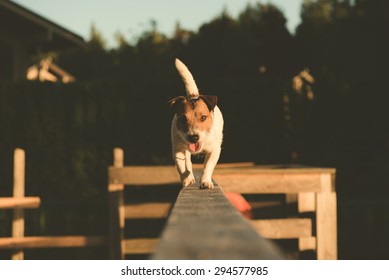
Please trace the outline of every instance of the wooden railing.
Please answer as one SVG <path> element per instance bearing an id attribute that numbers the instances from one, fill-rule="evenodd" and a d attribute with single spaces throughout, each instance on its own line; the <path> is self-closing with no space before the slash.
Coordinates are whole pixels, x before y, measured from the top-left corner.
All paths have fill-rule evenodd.
<path id="1" fill-rule="evenodd" d="M 120 164 L 109 168 L 109 189 L 111 193 L 111 229 L 111 248 L 117 248 L 112 258 L 124 258 L 127 253 L 154 252 L 153 259 L 194 258 L 258 258 L 276 256 L 273 250 L 259 250 L 262 246 L 270 248 L 257 234 L 253 237 L 250 233 L 255 232 L 268 239 L 297 239 L 299 251 L 315 250 L 317 259 L 337 259 L 336 195 L 334 184 L 335 169 L 328 169 L 277 166 L 260 167 L 249 163 L 220 165 L 216 168 L 213 178 L 219 187 L 211 190 L 200 190 L 197 185 L 182 189 L 174 205 L 161 239 L 139 239 L 141 245 L 137 246 L 137 240 L 128 240 L 124 238 L 126 220 L 130 217 L 124 202 L 123 195 L 126 185 L 140 186 L 180 184 L 176 170 L 173 166 L 124 166 Z M 233 192 L 243 194 L 284 194 L 289 202 L 297 203 L 297 217 L 281 217 L 277 219 L 253 220 L 247 221 L 229 203 L 223 192 Z M 157 211 L 160 206 L 150 205 L 149 211 Z M 148 206 L 136 205 L 139 213 Z M 251 251 L 254 248 L 262 252 L 262 256 Z M 246 239 L 248 246 L 241 243 L 241 238 Z M 165 206 L 164 211 L 165 216 L 169 206 Z M 118 152 L 123 158 L 123 153 L 119 148 Z"/>
<path id="2" fill-rule="evenodd" d="M 24 209 L 29 208 L 39 208 L 41 201 L 39 197 L 25 197 L 25 152 L 21 149 L 15 149 L 14 156 L 13 197 L 0 198 L 0 209 L 13 209 L 12 233 L 12 237 L 0 237 L 0 249 L 11 249 L 11 258 L 15 260 L 24 259 L 24 249 L 45 248 L 74 247 L 105 246 L 108 244 L 105 236 L 25 236 L 25 224 Z"/>
<path id="3" fill-rule="evenodd" d="M 150 253 L 150 257 L 156 259 L 279 259 L 285 256 L 268 239 L 297 239 L 299 250 L 314 250 L 318 259 L 337 259 L 336 195 L 334 185 L 335 169 L 268 167 L 260 167 L 250 163 L 228 164 L 220 164 L 214 173 L 215 189 L 204 190 L 195 185 L 181 189 L 175 202 L 139 201 L 131 205 L 125 202 L 125 188 L 130 186 L 138 188 L 152 188 L 159 187 L 166 191 L 168 185 L 179 186 L 180 182 L 175 168 L 171 166 L 124 166 L 124 152 L 120 149 L 114 149 L 114 165 L 108 168 L 109 212 L 110 236 L 24 236 L 24 209 L 40 207 L 40 197 L 24 197 L 24 176 L 25 156 L 23 150 L 17 149 L 14 155 L 14 197 L 0 198 L 0 209 L 14 209 L 12 237 L 0 237 L 0 249 L 12 249 L 12 259 L 24 259 L 24 249 L 31 248 L 104 246 L 109 246 L 111 259 L 124 259 L 126 254 L 143 254 Z M 298 216 L 277 219 L 251 220 L 245 218 L 234 208 L 225 195 L 225 191 L 243 194 L 285 194 L 288 201 L 297 203 Z M 135 218 L 148 219 L 164 218 L 168 220 L 160 238 L 127 238 L 130 229 L 126 227 L 126 220 Z"/>
<path id="4" fill-rule="evenodd" d="M 278 219 L 251 221 L 252 225 L 265 237 L 273 239 L 284 239 L 297 238 L 299 243 L 298 246 L 301 251 L 308 250 L 315 250 L 317 259 L 337 259 L 337 206 L 335 187 L 335 169 L 327 168 L 281 167 L 268 167 L 255 166 L 249 167 L 220 169 L 216 171 L 213 178 L 227 192 L 236 192 L 244 194 L 286 194 L 290 201 L 295 201 L 297 204 L 298 214 L 313 213 L 314 218 L 297 217 L 286 219 Z"/>
<path id="5" fill-rule="evenodd" d="M 126 205 L 124 195 L 125 187 L 142 187 L 159 186 L 164 189 L 168 184 L 181 184 L 175 166 L 123 166 L 123 151 L 115 148 L 114 155 L 114 166 L 110 167 L 108 174 L 109 180 L 108 189 L 110 193 L 111 213 L 110 217 L 111 229 L 110 243 L 111 259 L 124 259 L 126 254 L 141 254 L 150 253 L 153 259 L 279 259 L 284 257 L 271 242 L 262 238 L 249 223 L 232 205 L 219 187 L 209 190 L 199 189 L 199 185 L 194 185 L 181 190 L 174 205 L 161 238 L 126 238 L 126 220 L 130 218 L 136 218 L 134 211 L 140 214 L 138 218 L 159 217 L 166 217 L 171 205 L 165 206 L 159 203 L 147 204 Z M 243 167 L 252 166 L 251 162 L 237 165 L 221 165 L 220 168 L 229 168 L 234 166 Z M 131 215 L 127 209 L 133 210 Z"/>

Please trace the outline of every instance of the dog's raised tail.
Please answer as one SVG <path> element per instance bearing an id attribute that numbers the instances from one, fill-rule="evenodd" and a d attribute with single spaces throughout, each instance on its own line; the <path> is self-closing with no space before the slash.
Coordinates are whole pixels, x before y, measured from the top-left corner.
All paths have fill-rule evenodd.
<path id="1" fill-rule="evenodd" d="M 175 65 L 179 73 L 182 78 L 185 85 L 186 91 L 189 98 L 195 97 L 199 96 L 199 92 L 195 82 L 192 75 L 186 66 L 180 60 L 176 58 L 175 63 Z"/>

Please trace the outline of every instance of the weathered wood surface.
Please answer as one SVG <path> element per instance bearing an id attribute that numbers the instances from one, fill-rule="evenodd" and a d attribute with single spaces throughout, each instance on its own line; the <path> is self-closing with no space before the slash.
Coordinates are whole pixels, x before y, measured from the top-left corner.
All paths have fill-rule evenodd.
<path id="1" fill-rule="evenodd" d="M 217 185 L 214 189 L 208 190 L 200 189 L 197 184 L 182 189 L 178 197 L 162 236 L 156 252 L 153 256 L 153 259 L 282 259 L 283 257 L 279 250 L 270 242 L 260 237 L 247 221 L 243 217 L 232 205 L 227 199 L 221 189 Z"/>

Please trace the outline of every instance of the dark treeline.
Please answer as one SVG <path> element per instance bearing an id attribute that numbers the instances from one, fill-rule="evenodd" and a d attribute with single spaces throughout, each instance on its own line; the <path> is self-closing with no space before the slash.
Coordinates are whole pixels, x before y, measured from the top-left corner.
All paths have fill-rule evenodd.
<path id="1" fill-rule="evenodd" d="M 67 211 L 46 211 L 32 221 L 46 234 L 65 229 L 70 233 L 79 234 L 82 227 L 87 233 L 91 227 L 101 232 L 106 231 L 101 206 L 98 216 L 80 211 L 85 203 L 103 205 L 106 200 L 106 167 L 112 163 L 112 147 L 124 147 L 126 164 L 172 164 L 170 152 L 170 124 L 173 113 L 167 104 L 168 99 L 185 94 L 183 85 L 174 67 L 174 60 L 177 56 L 190 68 L 202 93 L 218 95 L 225 120 L 225 136 L 221 162 L 253 161 L 259 164 L 302 164 L 337 168 L 337 188 L 339 196 L 339 222 L 340 258 L 379 258 L 384 257 L 373 240 L 360 250 L 352 249 L 355 242 L 363 242 L 364 238 L 374 239 L 371 235 L 377 225 L 389 220 L 388 213 L 383 213 L 381 207 L 369 208 L 369 216 L 365 215 L 367 206 L 357 207 L 351 201 L 387 201 L 389 180 L 389 124 L 387 115 L 389 98 L 386 88 L 389 60 L 389 41 L 387 29 L 389 25 L 389 0 L 318 0 L 302 2 L 301 23 L 294 34 L 289 33 L 283 12 L 272 4 L 260 4 L 249 6 L 235 19 L 225 11 L 195 32 L 183 30 L 178 23 L 175 33 L 170 37 L 160 33 L 155 22 L 131 44 L 122 34 L 117 35 L 118 47 L 109 50 L 104 47 L 104 40 L 94 26 L 91 30 L 91 37 L 84 48 L 56 54 L 54 61 L 77 77 L 77 82 L 69 85 L 30 83 L 2 83 L 0 87 L 0 167 L 0 175 L 7 188 L 0 188 L 0 195 L 11 195 L 12 149 L 18 146 L 26 149 L 27 159 L 26 194 L 41 196 L 48 209 L 64 208 L 49 205 L 55 202 L 71 203 Z M 307 67 L 315 81 L 309 90 L 304 86 L 300 92 L 293 88 L 293 78 Z M 359 237 L 349 238 L 355 230 L 360 230 L 358 223 L 350 223 L 357 217 L 370 223 Z M 389 228 L 380 226 L 380 235 L 389 236 Z M 57 226 L 55 221 L 63 219 L 65 225 Z"/>

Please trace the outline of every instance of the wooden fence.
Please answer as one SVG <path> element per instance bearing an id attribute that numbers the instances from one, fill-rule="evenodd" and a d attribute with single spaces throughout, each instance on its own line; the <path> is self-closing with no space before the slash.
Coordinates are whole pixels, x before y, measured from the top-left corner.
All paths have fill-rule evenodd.
<path id="1" fill-rule="evenodd" d="M 12 237 L 0 237 L 0 249 L 9 249 L 12 251 L 11 256 L 12 259 L 17 260 L 24 259 L 24 249 L 43 248 L 57 248 L 97 246 L 105 246 L 107 243 L 105 236 L 25 236 L 25 227 L 24 208 L 39 208 L 41 201 L 39 197 L 25 197 L 25 152 L 21 149 L 16 149 L 14 153 L 14 165 L 13 188 L 13 197 L 0 198 L 0 209 L 13 209 Z"/>
<path id="2" fill-rule="evenodd" d="M 284 167 L 270 167 L 252 166 L 254 167 L 240 168 L 220 169 L 216 171 L 213 177 L 218 184 L 227 192 L 237 192 L 243 194 L 285 194 L 288 201 L 297 203 L 297 217 L 251 221 L 252 226 L 258 230 L 262 236 L 272 239 L 289 239 L 294 238 L 298 239 L 298 246 L 300 251 L 309 250 L 315 250 L 317 259 L 337 259 L 337 205 L 335 187 L 335 169 L 329 168 L 316 168 L 294 167 L 282 166 Z M 306 212 L 313 214 L 313 218 L 305 217 Z"/>
<path id="3" fill-rule="evenodd" d="M 202 190 L 196 185 L 184 188 L 180 191 L 175 203 L 138 201 L 131 205 L 126 202 L 125 195 L 126 187 L 144 188 L 159 187 L 165 190 L 167 185 L 176 185 L 180 184 L 176 170 L 173 166 L 123 166 L 124 152 L 120 149 L 114 149 L 114 165 L 108 168 L 109 222 L 110 236 L 24 236 L 24 208 L 38 208 L 40 204 L 40 197 L 25 197 L 24 174 L 25 159 L 24 150 L 16 149 L 14 157 L 14 196 L 10 198 L 0 198 L 0 209 L 13 209 L 12 237 L 0 237 L 0 249 L 12 249 L 12 259 L 24 259 L 23 249 L 30 248 L 106 246 L 108 245 L 111 259 L 124 259 L 127 254 L 141 254 L 150 253 L 149 257 L 156 259 L 279 259 L 285 256 L 268 239 L 297 239 L 299 250 L 314 250 L 318 259 L 337 259 L 336 195 L 334 184 L 335 169 L 268 167 L 259 167 L 250 163 L 230 164 L 220 164 L 214 173 L 213 177 L 218 186 L 211 190 Z M 285 194 L 288 202 L 296 202 L 299 216 L 275 219 L 249 220 L 243 217 L 232 205 L 225 195 L 225 191 L 243 194 Z M 167 222 L 159 238 L 128 238 L 128 232 L 133 229 L 128 227 L 126 221 L 135 218 L 147 219 L 166 218 Z M 313 215 L 306 216 L 307 212 Z"/>
<path id="4" fill-rule="evenodd" d="M 335 170 L 330 168 L 325 169 L 277 166 L 265 167 L 255 166 L 251 163 L 218 165 L 213 177 L 219 187 L 212 190 L 199 190 L 197 185 L 182 189 L 173 208 L 168 220 L 161 239 L 146 239 L 130 240 L 125 238 L 126 226 L 126 219 L 130 218 L 130 209 L 145 209 L 145 205 L 130 206 L 125 204 L 124 195 L 125 186 L 141 186 L 179 184 L 177 172 L 173 166 L 123 166 L 123 151 L 116 149 L 115 165 L 109 168 L 109 183 L 108 188 L 111 194 L 111 248 L 116 248 L 112 253 L 113 258 L 124 258 L 126 253 L 137 253 L 156 252 L 153 258 L 197 258 L 200 252 L 207 252 L 205 257 L 214 258 L 219 257 L 230 258 L 236 257 L 251 258 L 249 247 L 241 250 L 241 254 L 233 255 L 238 252 L 228 252 L 228 242 L 215 233 L 223 233 L 232 244 L 239 244 L 239 236 L 245 236 L 253 229 L 263 236 L 269 239 L 298 239 L 298 250 L 302 251 L 315 250 L 317 259 L 337 259 L 337 249 L 336 198 L 334 183 Z M 288 203 L 297 203 L 298 212 L 296 217 L 284 217 L 277 219 L 251 220 L 249 228 L 242 225 L 243 219 L 242 215 L 231 224 L 228 219 L 238 212 L 226 206 L 228 203 L 223 191 L 244 194 L 282 194 L 286 196 Z M 151 208 L 157 212 L 163 208 L 165 217 L 168 208 L 154 204 Z M 248 238 L 247 242 L 252 244 L 254 248 L 260 248 L 259 242 Z M 232 229 L 241 227 L 245 229 L 239 233 L 232 233 Z M 215 249 L 209 250 L 212 246 L 225 249 L 219 251 Z M 268 257 L 273 253 L 265 250 Z M 312 215 L 305 217 L 306 213 Z"/>

